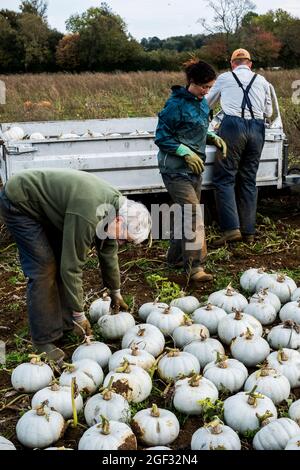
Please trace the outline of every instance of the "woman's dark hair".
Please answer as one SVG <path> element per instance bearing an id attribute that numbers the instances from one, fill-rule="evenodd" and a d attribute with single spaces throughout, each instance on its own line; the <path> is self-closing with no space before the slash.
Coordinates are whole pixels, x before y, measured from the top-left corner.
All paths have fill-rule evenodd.
<path id="1" fill-rule="evenodd" d="M 195 59 L 191 59 L 184 63 L 184 68 L 188 84 L 192 82 L 199 85 L 208 83 L 216 79 L 216 73 L 211 65 L 203 61 Z"/>

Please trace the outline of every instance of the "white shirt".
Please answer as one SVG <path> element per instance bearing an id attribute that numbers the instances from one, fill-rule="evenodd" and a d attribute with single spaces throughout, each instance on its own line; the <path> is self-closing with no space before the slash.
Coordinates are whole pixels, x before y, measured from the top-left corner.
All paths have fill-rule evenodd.
<path id="1" fill-rule="evenodd" d="M 225 72 L 218 77 L 214 85 L 206 97 L 210 108 L 214 107 L 216 103 L 220 100 L 221 107 L 225 114 L 228 115 L 241 117 L 242 105 L 244 95 L 242 90 L 239 86 L 231 72 Z M 249 97 L 252 104 L 254 116 L 257 119 L 263 119 L 272 116 L 273 110 L 270 86 L 266 79 L 261 75 L 258 74 L 249 92 Z M 243 85 L 245 89 L 250 82 L 254 75 L 254 74 L 248 66 L 244 65 L 239 65 L 234 71 Z M 251 115 L 246 105 L 245 114 L 245 118 L 250 119 Z"/>

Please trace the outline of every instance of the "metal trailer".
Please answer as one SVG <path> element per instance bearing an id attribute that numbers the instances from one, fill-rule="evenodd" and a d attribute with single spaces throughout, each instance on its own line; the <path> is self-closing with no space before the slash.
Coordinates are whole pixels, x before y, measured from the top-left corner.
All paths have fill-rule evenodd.
<path id="1" fill-rule="evenodd" d="M 33 132 L 40 132 L 47 138 L 43 140 L 31 140 L 25 137 L 22 141 L 0 141 L 0 175 L 3 185 L 13 175 L 25 169 L 58 168 L 66 168 L 82 170 L 92 173 L 106 180 L 126 194 L 135 193 L 149 193 L 166 191 L 157 166 L 157 155 L 158 149 L 154 142 L 154 135 L 157 122 L 157 118 L 133 118 L 102 120 L 58 121 L 7 123 L 2 124 L 2 133 L 12 126 L 21 126 L 28 138 Z M 266 138 L 257 176 L 257 186 L 270 186 L 281 188 L 287 183 L 287 166 L 288 148 L 284 132 L 277 99 L 273 86 L 272 91 L 275 113 L 275 118 L 270 124 L 266 124 Z M 203 177 L 203 190 L 211 189 L 213 165 L 216 154 L 216 147 L 207 145 L 206 152 L 207 157 Z M 221 119 L 220 113 L 212 121 L 211 128 L 217 127 Z M 77 133 L 80 137 L 62 138 L 63 133 Z M 103 135 L 92 136 L 93 131 Z M 294 185 L 296 180 L 291 178 Z"/>

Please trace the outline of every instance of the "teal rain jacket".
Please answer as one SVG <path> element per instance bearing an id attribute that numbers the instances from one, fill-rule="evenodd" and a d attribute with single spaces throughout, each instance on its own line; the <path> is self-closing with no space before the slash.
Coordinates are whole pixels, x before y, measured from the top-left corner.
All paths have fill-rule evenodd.
<path id="1" fill-rule="evenodd" d="M 196 153 L 205 161 L 205 155 L 206 139 L 208 130 L 210 109 L 205 97 L 201 100 L 189 92 L 185 87 L 179 86 L 173 86 L 171 96 L 167 101 L 164 108 L 158 115 L 159 119 L 156 131 L 155 143 L 159 147 L 158 162 L 160 172 L 169 174 L 176 173 L 192 173 L 185 161 L 184 157 L 176 155 L 176 151 L 181 144 L 186 145 Z"/>

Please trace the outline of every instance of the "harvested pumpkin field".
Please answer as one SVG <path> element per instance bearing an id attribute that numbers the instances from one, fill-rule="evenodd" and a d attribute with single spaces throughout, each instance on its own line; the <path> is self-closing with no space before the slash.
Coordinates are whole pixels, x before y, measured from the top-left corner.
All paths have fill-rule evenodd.
<path id="1" fill-rule="evenodd" d="M 100 420 L 105 408 L 108 418 L 110 401 L 119 397 L 112 407 L 123 423 L 118 431 L 123 436 L 116 446 L 123 449 L 148 448 L 158 445 L 180 450 L 205 447 L 220 449 L 228 448 L 249 450 L 267 447 L 266 432 L 269 426 L 275 426 L 273 447 L 283 449 L 287 443 L 287 438 L 278 439 L 285 428 L 289 436 L 300 436 L 300 380 L 300 335 L 297 324 L 299 309 L 296 302 L 288 309 L 292 291 L 296 301 L 300 284 L 300 194 L 281 191 L 261 196 L 258 209 L 258 233 L 252 246 L 240 243 L 208 251 L 207 270 L 215 276 L 212 282 L 198 286 L 187 284 L 181 271 L 168 268 L 164 259 L 168 241 L 154 241 L 152 246 L 122 246 L 119 255 L 123 295 L 130 308 L 131 317 L 119 322 L 125 325 L 118 338 L 114 340 L 101 309 L 107 309 L 107 301 L 92 303 L 104 293 L 95 252 L 91 251 L 84 270 L 84 285 L 86 309 L 94 320 L 99 316 L 99 323 L 93 323 L 93 341 L 107 344 L 98 346 L 98 364 L 85 364 L 85 382 L 71 364 L 75 349 L 74 361 L 89 357 L 89 346 L 82 346 L 82 340 L 69 332 L 58 345 L 67 353 L 66 364 L 61 368 L 39 364 L 39 359 L 29 357 L 33 352 L 26 318 L 26 281 L 21 271 L 15 246 L 2 226 L 0 256 L 0 285 L 1 297 L 0 336 L 6 345 L 6 361 L 0 369 L 0 435 L 10 440 L 18 449 L 56 446 L 70 448 L 100 448 L 104 445 L 97 433 L 87 432 L 97 422 L 101 423 L 102 436 L 114 435 L 116 426 Z M 262 279 L 263 272 L 251 272 L 243 275 L 243 289 L 240 284 L 241 275 L 250 268 L 262 268 L 267 272 L 281 273 L 276 286 L 280 299 L 279 306 L 260 297 L 258 303 L 248 304 L 256 285 L 265 288 L 271 283 L 269 276 Z M 52 439 L 43 436 L 27 435 L 24 430 L 33 418 L 29 414 L 34 394 L 34 404 L 39 407 L 34 416 L 52 429 Z M 30 380 L 31 392 L 26 387 L 27 372 L 15 368 L 31 360 L 36 363 L 29 366 L 44 371 Z M 51 393 L 63 392 L 62 387 L 68 387 L 65 397 L 61 396 L 61 415 L 48 408 Z M 143 304 L 156 301 L 169 305 L 182 294 L 189 297 L 173 302 L 169 311 L 144 307 L 140 309 Z M 237 312 L 231 314 L 231 321 L 239 327 L 233 335 L 228 320 L 233 298 Z M 213 223 L 207 230 L 208 245 L 218 234 Z M 49 390 L 45 389 L 54 377 L 60 381 Z M 73 409 L 70 385 L 75 385 Z M 119 351 L 134 344 L 136 348 L 129 351 Z M 277 314 L 283 304 L 288 304 L 283 313 Z M 267 392 L 266 379 L 273 384 Z M 150 196 L 143 202 L 152 203 Z M 132 326 L 147 323 L 147 327 Z M 276 416 L 285 420 L 275 421 Z M 193 434 L 204 426 L 203 431 Z M 170 427 L 165 429 L 166 420 Z M 235 293 L 237 288 L 242 296 Z M 231 343 L 234 336 L 239 337 Z"/>

